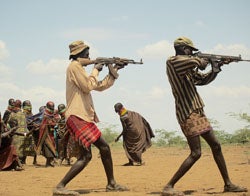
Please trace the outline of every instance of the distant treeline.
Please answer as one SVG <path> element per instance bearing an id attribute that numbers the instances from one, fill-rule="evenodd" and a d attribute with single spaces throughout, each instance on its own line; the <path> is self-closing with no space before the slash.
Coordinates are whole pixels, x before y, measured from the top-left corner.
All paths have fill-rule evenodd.
<path id="1" fill-rule="evenodd" d="M 182 137 L 179 132 L 175 131 L 168 131 L 164 129 L 156 129 L 155 131 L 154 129 L 155 137 L 156 138 L 152 138 L 153 145 L 156 146 L 160 147 L 169 146 L 186 146 L 187 144 L 186 139 L 183 135 Z M 214 132 L 221 144 L 241 144 L 250 143 L 250 129 L 245 128 L 237 131 L 234 132 L 236 133 L 231 134 L 224 131 L 216 130 L 214 130 Z M 119 132 L 117 132 L 116 128 L 117 127 L 113 125 L 109 125 L 101 128 L 103 136 L 108 143 L 114 145 L 115 137 L 116 139 L 119 134 Z M 202 139 L 202 144 L 205 145 L 205 143 Z M 115 145 L 119 145 L 119 141 L 118 143 Z"/>

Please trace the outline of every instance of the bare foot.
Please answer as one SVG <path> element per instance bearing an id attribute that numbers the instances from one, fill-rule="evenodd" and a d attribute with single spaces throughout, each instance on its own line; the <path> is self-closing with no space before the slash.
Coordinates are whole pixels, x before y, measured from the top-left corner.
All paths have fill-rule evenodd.
<path id="1" fill-rule="evenodd" d="M 224 186 L 224 192 L 247 192 L 248 191 L 247 188 L 234 185 L 235 184 L 232 184 Z"/>
<path id="2" fill-rule="evenodd" d="M 53 196 L 79 196 L 80 194 L 78 192 L 66 189 L 67 188 L 55 188 L 53 191 Z"/>
<path id="3" fill-rule="evenodd" d="M 109 192 L 116 192 L 129 191 L 129 189 L 127 187 L 117 184 L 113 185 L 107 185 L 106 187 L 106 191 Z"/>
<path id="4" fill-rule="evenodd" d="M 165 187 L 161 193 L 161 196 L 183 196 L 186 195 L 182 192 L 174 189 L 175 188 L 169 187 Z"/>

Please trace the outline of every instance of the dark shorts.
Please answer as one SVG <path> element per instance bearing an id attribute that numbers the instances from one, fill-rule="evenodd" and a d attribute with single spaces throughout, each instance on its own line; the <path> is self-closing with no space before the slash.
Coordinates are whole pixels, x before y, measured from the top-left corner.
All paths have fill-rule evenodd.
<path id="1" fill-rule="evenodd" d="M 207 118 L 203 112 L 193 112 L 186 120 L 184 123 L 180 124 L 182 131 L 186 137 L 193 137 L 199 135 L 200 135 L 207 132 L 212 130 L 210 123 Z"/>
<path id="2" fill-rule="evenodd" d="M 77 141 L 87 148 L 99 138 L 100 138 L 101 134 L 100 130 L 97 127 L 94 123 L 85 121 L 77 116 L 71 115 L 67 120 L 66 124 L 70 133 L 76 141 Z"/>

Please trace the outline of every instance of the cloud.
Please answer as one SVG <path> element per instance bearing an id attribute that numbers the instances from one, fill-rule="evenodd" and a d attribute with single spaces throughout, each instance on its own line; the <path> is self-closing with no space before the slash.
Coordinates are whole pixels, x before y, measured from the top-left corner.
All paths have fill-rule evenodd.
<path id="1" fill-rule="evenodd" d="M 19 93 L 20 91 L 19 87 L 14 84 L 11 82 L 1 82 L 0 84 L 0 88 L 2 92 L 5 92 L 4 95 L 7 95 L 5 94 L 9 95 L 13 93 Z"/>
<path id="2" fill-rule="evenodd" d="M 65 103 L 65 89 L 60 91 L 49 87 L 39 86 L 34 86 L 30 88 L 22 88 L 12 83 L 0 83 L 0 88 L 2 92 L 6 92 L 0 97 L 0 111 L 4 111 L 7 106 L 7 101 L 8 103 L 9 98 L 19 99 L 23 101 L 29 99 L 27 100 L 31 100 L 34 109 L 38 111 L 38 108 L 43 105 L 44 105 L 49 101 L 53 101 L 57 105 L 61 103 Z"/>
<path id="3" fill-rule="evenodd" d="M 117 94 L 116 98 L 122 100 L 126 100 L 136 105 L 144 105 L 150 103 L 161 102 L 162 100 L 165 101 L 167 94 L 167 90 L 165 87 L 159 86 L 152 86 L 152 87 L 144 89 L 141 89 L 129 87 L 120 87 L 114 92 Z M 131 92 L 133 92 L 133 96 L 131 96 Z M 103 96 L 103 92 L 102 95 L 100 96 Z"/>
<path id="4" fill-rule="evenodd" d="M 121 15 L 121 16 L 114 17 L 113 16 L 112 21 L 118 22 L 122 22 L 127 21 L 129 20 L 129 16 L 125 15 Z"/>
<path id="5" fill-rule="evenodd" d="M 0 60 L 4 59 L 8 57 L 9 57 L 9 53 L 4 42 L 1 40 L 0 41 Z"/>
<path id="6" fill-rule="evenodd" d="M 168 42 L 169 41 L 163 40 L 156 43 L 146 45 L 145 47 L 137 50 L 138 55 L 143 57 L 143 59 L 149 59 L 153 60 L 166 59 L 166 57 L 171 56 L 175 53 L 174 52 L 173 44 Z"/>
<path id="7" fill-rule="evenodd" d="M 9 81 L 11 76 L 12 70 L 4 64 L 1 61 L 0 64 L 0 79 L 1 83 L 3 80 L 3 82 L 5 81 Z M 9 57 L 9 53 L 4 42 L 1 39 L 0 42 L 0 60 L 2 60 Z"/>
<path id="8" fill-rule="evenodd" d="M 149 44 L 144 47 L 137 50 L 138 55 L 143 57 L 143 59 L 151 60 L 155 60 L 164 59 L 169 56 L 173 56 L 175 52 L 174 51 L 173 44 L 168 41 L 164 40 L 155 43 Z M 245 45 L 241 44 L 232 44 L 228 45 L 219 44 L 215 45 L 212 49 L 205 51 L 205 52 L 209 53 L 227 55 L 238 56 L 240 53 L 242 57 L 244 59 L 250 59 L 250 48 L 247 48 Z M 203 23 L 199 22 L 201 23 L 200 25 Z"/>
<path id="9" fill-rule="evenodd" d="M 26 69 L 32 74 L 44 75 L 45 74 L 57 74 L 64 73 L 66 72 L 66 68 L 69 63 L 69 61 L 60 59 L 52 59 L 45 63 L 44 61 L 40 60 L 34 61 L 30 63 L 26 66 Z"/>
<path id="10" fill-rule="evenodd" d="M 11 69 L 0 62 L 0 80 L 1 82 L 5 81 L 9 81 L 11 77 L 11 73 L 12 73 Z"/>
<path id="11" fill-rule="evenodd" d="M 239 99 L 248 98 L 249 100 L 250 94 L 250 87 L 248 86 L 239 86 L 235 87 L 227 86 L 211 86 L 204 90 L 204 93 L 208 92 L 207 93 L 207 94 L 213 97 L 215 96 L 218 97 L 225 99 L 223 100 L 230 99 L 236 99 L 241 100 Z"/>
<path id="12" fill-rule="evenodd" d="M 203 21 L 199 20 L 198 19 L 195 23 L 196 26 L 201 27 L 205 27 L 205 23 Z"/>
<path id="13" fill-rule="evenodd" d="M 155 99 L 153 100 L 158 99 L 156 100 L 163 99 L 165 97 L 167 92 L 166 89 L 163 88 L 158 86 L 156 86 L 152 88 L 149 93 L 149 98 L 151 99 Z"/>
<path id="14" fill-rule="evenodd" d="M 53 101 L 58 104 L 60 102 L 65 102 L 65 90 L 59 91 L 56 90 L 49 87 L 38 86 L 25 90 L 25 92 L 23 95 L 23 98 L 25 97 L 24 95 L 25 95 L 27 100 L 27 94 L 29 95 L 28 99 L 34 100 L 34 102 L 41 106 L 41 105 L 46 103 L 48 101 Z"/>

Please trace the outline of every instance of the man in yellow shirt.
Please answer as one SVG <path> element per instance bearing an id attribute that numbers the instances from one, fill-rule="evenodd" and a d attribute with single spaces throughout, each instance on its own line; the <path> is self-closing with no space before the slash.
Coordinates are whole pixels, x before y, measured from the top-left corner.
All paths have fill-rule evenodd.
<path id="1" fill-rule="evenodd" d="M 102 64 L 95 64 L 93 70 L 89 76 L 84 68 L 90 63 L 85 63 L 90 61 L 89 54 L 89 47 L 82 41 L 75 41 L 69 45 L 70 51 L 70 59 L 72 60 L 67 69 L 66 74 L 66 123 L 69 130 L 70 134 L 74 136 L 75 140 L 81 144 L 79 157 L 77 160 L 56 187 L 53 192 L 54 195 L 79 195 L 78 192 L 67 190 L 65 187 L 69 182 L 85 168 L 92 158 L 91 144 L 94 144 L 99 150 L 107 178 L 107 182 L 106 191 L 127 191 L 127 188 L 116 183 L 113 173 L 113 166 L 111 152 L 109 146 L 102 136 L 100 131 L 95 123 L 99 122 L 94 106 L 91 94 L 91 90 L 101 91 L 105 90 L 112 86 L 118 76 L 117 71 L 124 66 L 119 66 L 108 65 L 109 73 L 103 80 L 98 81 L 98 76 L 104 65 Z"/>

